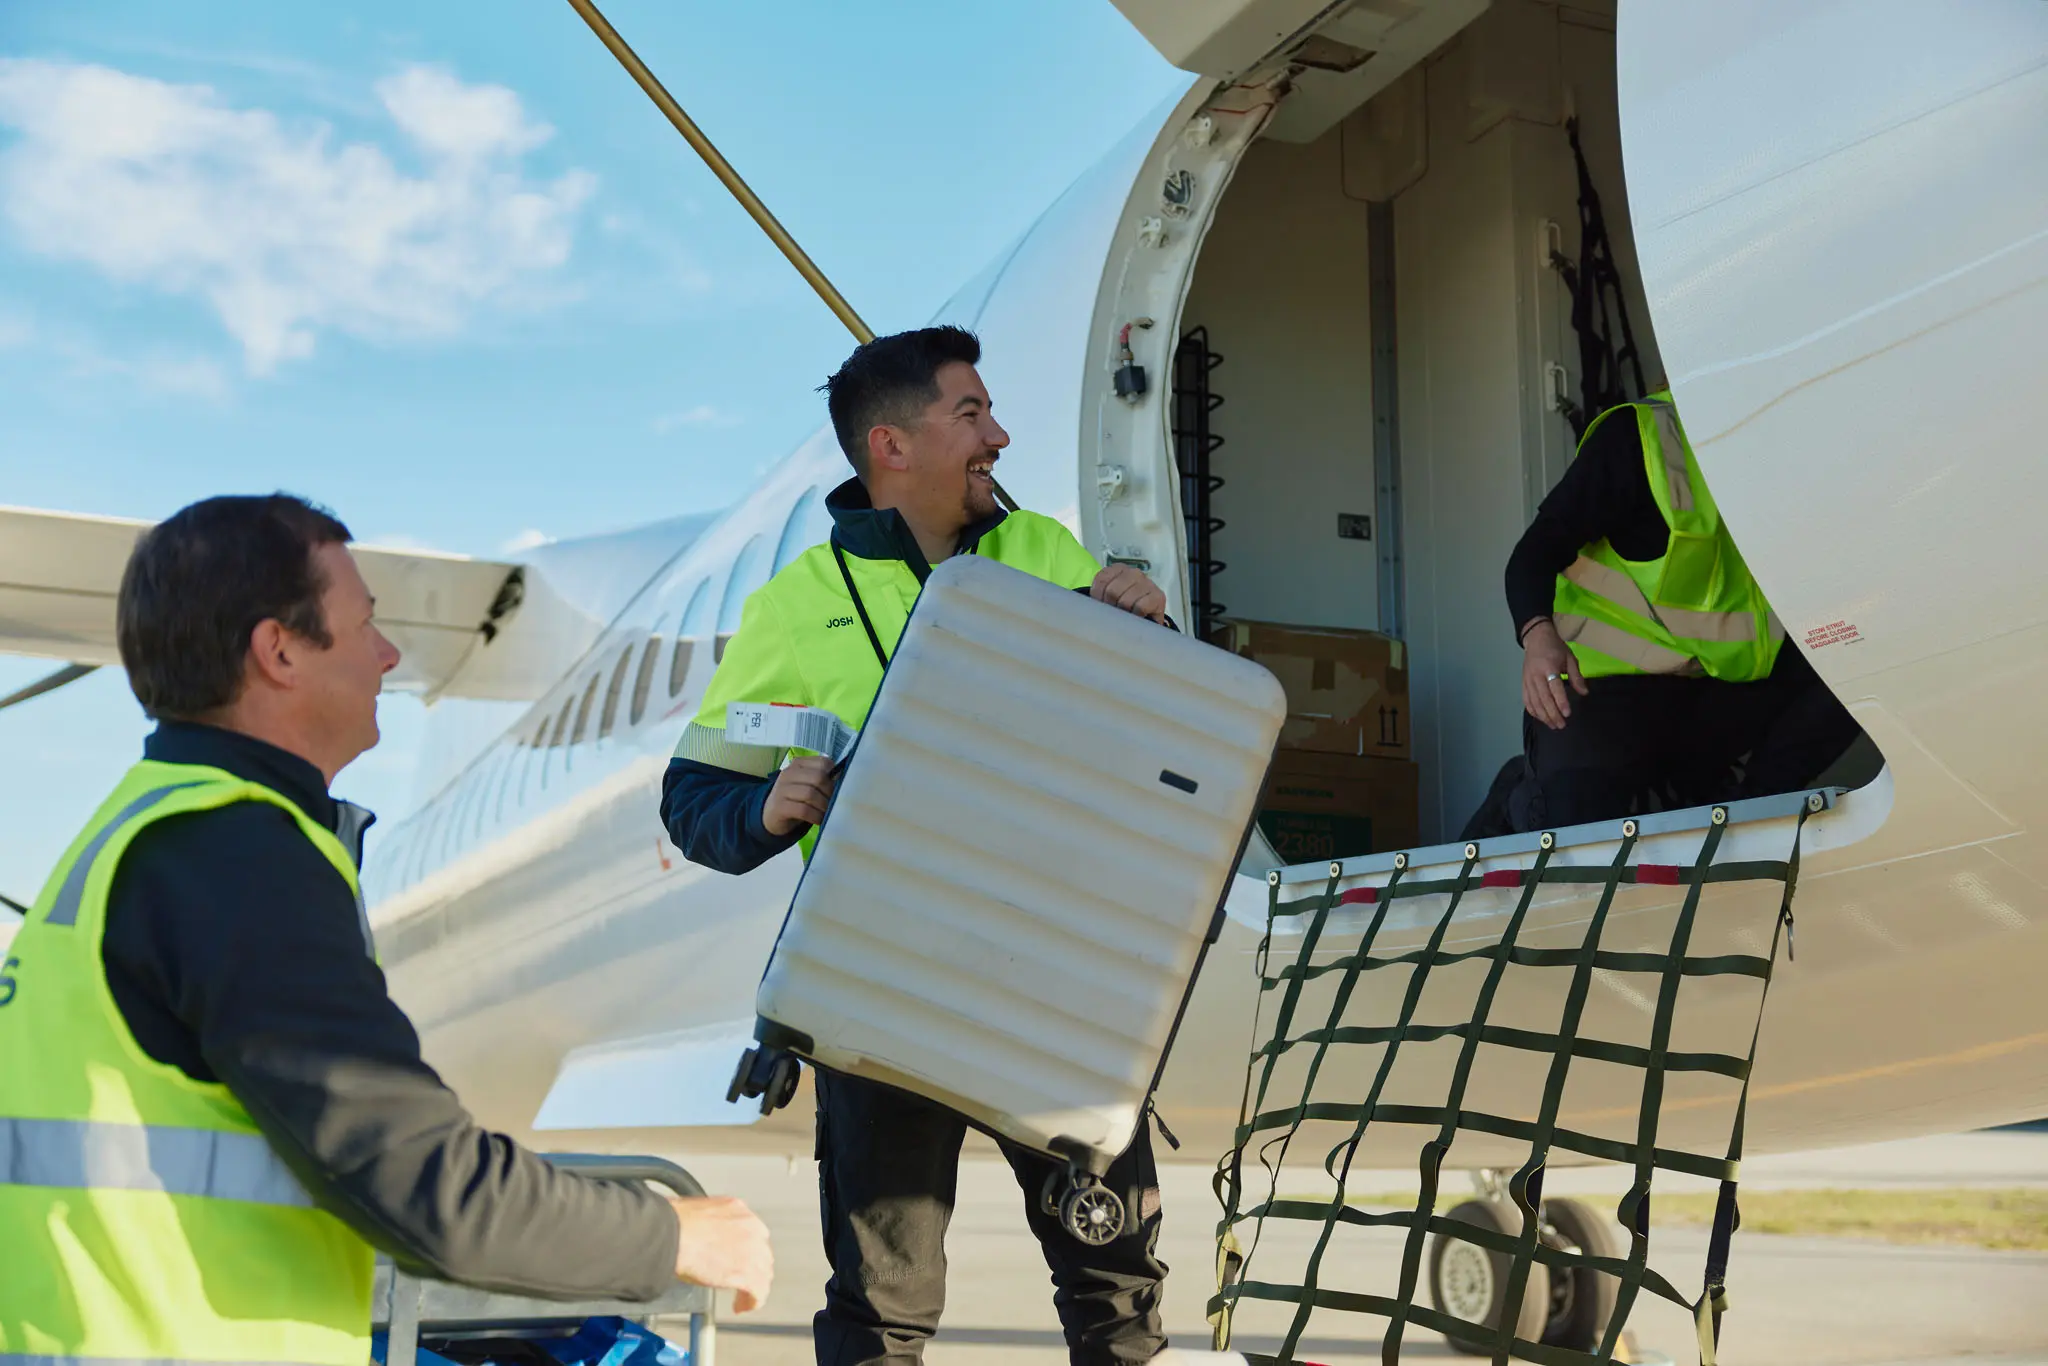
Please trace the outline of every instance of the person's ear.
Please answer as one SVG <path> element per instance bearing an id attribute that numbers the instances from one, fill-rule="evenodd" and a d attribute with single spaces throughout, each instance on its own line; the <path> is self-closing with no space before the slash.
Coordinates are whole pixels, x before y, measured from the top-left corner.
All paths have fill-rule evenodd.
<path id="1" fill-rule="evenodd" d="M 901 472 L 910 467 L 910 453 L 907 434 L 902 428 L 889 424 L 879 424 L 869 430 L 868 443 L 871 469 L 884 469 Z"/>
<path id="2" fill-rule="evenodd" d="M 296 684 L 296 651 L 298 643 L 288 630 L 276 618 L 267 618 L 257 624 L 252 633 L 248 655 L 249 667 L 275 687 L 290 688 Z"/>

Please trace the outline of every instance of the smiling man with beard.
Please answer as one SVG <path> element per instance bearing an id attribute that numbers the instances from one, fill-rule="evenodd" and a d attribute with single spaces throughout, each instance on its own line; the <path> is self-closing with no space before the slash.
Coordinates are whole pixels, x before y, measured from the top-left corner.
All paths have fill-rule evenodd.
<path id="1" fill-rule="evenodd" d="M 992 470 L 1009 442 L 976 369 L 981 349 L 973 333 L 947 325 L 879 338 L 859 347 L 824 387 L 835 433 L 856 474 L 825 500 L 834 525 L 829 541 L 806 551 L 753 594 L 664 782 L 663 818 L 674 842 L 694 862 L 737 875 L 800 843 L 808 858 L 833 788 L 830 758 L 800 754 L 781 767 L 777 751 L 730 742 L 723 733 L 728 703 L 782 703 L 825 708 L 858 730 L 932 565 L 958 554 L 978 554 L 1169 626 L 1163 592 L 1133 566 L 1101 567 L 1064 526 L 1042 515 L 999 508 Z M 825 1246 L 833 1270 L 813 1332 L 820 1366 L 917 1361 L 939 1322 L 945 1291 L 944 1235 L 952 1211 L 965 1121 L 930 1101 L 856 1078 L 818 1073 L 818 1147 Z M 1112 1188 L 1142 1191 L 1140 1218 L 1108 1246 L 1087 1248 L 1039 1208 L 1040 1193 L 1059 1164 L 1004 1145 L 1025 1197 L 1026 1220 L 1044 1250 L 1074 1363 L 1145 1362 L 1165 1345 L 1160 1319 L 1159 1204 L 1150 1135 L 1143 1127 L 1106 1178 Z"/>

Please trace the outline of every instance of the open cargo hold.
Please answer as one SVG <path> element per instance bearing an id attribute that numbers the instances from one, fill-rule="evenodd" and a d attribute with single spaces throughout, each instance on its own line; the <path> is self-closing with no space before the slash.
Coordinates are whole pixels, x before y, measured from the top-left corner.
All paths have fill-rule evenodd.
<path id="1" fill-rule="evenodd" d="M 1308 69 L 1275 88 L 1255 77 L 1219 94 L 1164 161 L 1195 175 L 1195 225 L 1153 249 L 1135 245 L 1116 307 L 1151 313 L 1162 291 L 1180 289 L 1170 402 L 1148 414 L 1170 427 L 1153 480 L 1181 493 L 1178 574 L 1209 638 L 1242 650 L 1266 623 L 1391 638 L 1405 689 L 1397 735 L 1311 723 L 1285 654 L 1252 647 L 1288 683 L 1292 713 L 1281 747 L 1412 758 L 1419 767 L 1418 840 L 1452 839 L 1480 806 L 1504 761 L 1521 750 L 1520 651 L 1502 587 L 1504 564 L 1538 506 L 1572 461 L 1580 427 L 1593 409 L 1665 379 L 1637 262 L 1621 154 L 1613 6 L 1499 0 L 1391 81 L 1345 76 Z M 1143 503 L 1106 500 L 1100 514 L 1106 545 L 1143 538 Z M 1845 776 L 1852 786 L 1875 775 L 1868 762 Z"/>

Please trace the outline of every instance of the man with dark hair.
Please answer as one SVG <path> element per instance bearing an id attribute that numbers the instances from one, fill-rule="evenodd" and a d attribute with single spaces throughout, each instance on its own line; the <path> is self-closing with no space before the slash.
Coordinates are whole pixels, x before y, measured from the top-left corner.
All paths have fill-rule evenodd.
<path id="1" fill-rule="evenodd" d="M 388 995 L 361 911 L 356 872 L 369 815 L 328 794 L 334 775 L 376 742 L 380 680 L 398 662 L 337 519 L 294 497 L 213 498 L 185 509 L 140 537 L 124 574 L 117 605 L 118 644 L 136 697 L 159 724 L 136 764 L 62 858 L 10 949 L 9 986 L 0 1003 L 0 1360 L 252 1361 L 357 1366 L 369 1359 L 373 1247 L 411 1272 L 540 1296 L 650 1298 L 677 1277 L 737 1289 L 743 1310 L 769 1288 L 767 1230 L 736 1200 L 665 1201 L 647 1189 L 567 1173 L 476 1124 L 422 1058 L 416 1032 Z"/>
<path id="2" fill-rule="evenodd" d="M 857 476 L 830 493 L 831 539 L 804 552 L 754 594 L 664 778 L 663 818 L 674 842 L 692 861 L 739 874 L 798 844 L 807 860 L 833 789 L 832 759 L 807 753 L 782 765 L 778 752 L 728 741 L 724 717 L 732 702 L 781 703 L 826 708 L 855 730 L 863 725 L 887 664 L 932 566 L 956 554 L 980 554 L 1168 626 L 1163 592 L 1133 566 L 1100 567 L 1065 527 L 1042 515 L 999 508 L 992 470 L 1008 442 L 977 371 L 981 348 L 973 334 L 957 327 L 933 327 L 876 339 L 858 348 L 825 385 L 834 431 Z M 818 1072 L 818 1153 L 825 1243 L 832 1273 L 813 1333 L 819 1366 L 917 1361 L 940 1320 L 945 1290 L 944 1235 L 952 1210 L 965 1123 L 958 1115 L 927 1100 L 865 1080 Z M 1149 1135 L 1143 1128 L 1106 1177 L 1140 1217 L 1106 1247 L 1088 1247 L 1066 1234 L 1040 1201 L 1059 1163 L 1003 1144 L 1024 1194 L 1027 1220 L 1050 1266 L 1072 1361 L 1085 1365 L 1145 1362 L 1166 1345 L 1160 1321 L 1159 1195 Z"/>

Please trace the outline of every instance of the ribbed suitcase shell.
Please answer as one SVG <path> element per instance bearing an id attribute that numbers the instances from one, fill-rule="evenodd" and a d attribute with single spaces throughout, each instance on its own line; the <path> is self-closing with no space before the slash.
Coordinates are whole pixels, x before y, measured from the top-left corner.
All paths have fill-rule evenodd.
<path id="1" fill-rule="evenodd" d="M 974 555 L 943 562 L 927 583 L 844 775 L 758 993 L 759 1016 L 803 1037 L 796 1050 L 827 1068 L 899 1086 L 946 1104 L 983 1128 L 1032 1148 L 1102 1164 L 1131 1141 L 1249 827 L 1285 712 L 1283 691 L 1268 671 L 1219 649 Z"/>

